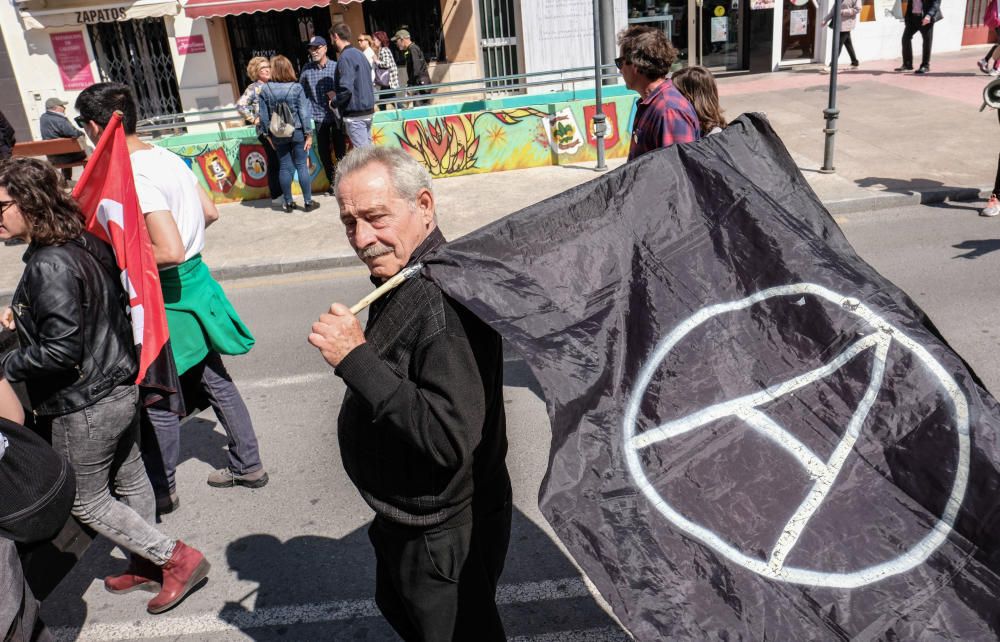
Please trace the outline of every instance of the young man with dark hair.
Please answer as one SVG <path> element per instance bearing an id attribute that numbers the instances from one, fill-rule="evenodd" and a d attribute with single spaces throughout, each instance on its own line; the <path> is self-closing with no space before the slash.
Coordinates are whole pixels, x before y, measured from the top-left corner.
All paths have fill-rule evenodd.
<path id="1" fill-rule="evenodd" d="M 83 128 L 95 144 L 116 109 L 124 113 L 123 121 L 139 202 L 146 222 L 163 289 L 172 353 L 181 378 L 191 380 L 206 396 L 229 439 L 229 466 L 209 474 L 208 484 L 214 487 L 244 486 L 258 489 L 269 481 L 260 460 L 257 438 L 246 406 L 222 362 L 221 354 L 244 354 L 252 348 L 254 339 L 201 259 L 206 227 L 219 218 L 218 209 L 185 163 L 172 152 L 143 142 L 136 135 L 136 105 L 129 86 L 102 82 L 84 90 L 75 103 Z M 174 476 L 179 457 L 180 417 L 166 410 L 150 406 L 145 413 L 156 441 L 150 450 L 144 442 L 143 449 L 160 514 L 172 511 L 178 506 Z"/>
<path id="2" fill-rule="evenodd" d="M 645 26 L 633 26 L 619 34 L 620 57 L 615 60 L 628 88 L 637 91 L 640 96 L 635 115 L 630 152 L 628 157 L 630 161 L 651 150 L 676 144 L 698 140 L 701 136 L 698 116 L 688 100 L 675 88 L 667 77 L 677 57 L 677 52 L 661 30 Z"/>
<path id="3" fill-rule="evenodd" d="M 371 132 L 375 100 L 371 66 L 363 53 L 351 44 L 353 36 L 350 28 L 347 24 L 341 23 L 332 27 L 330 31 L 331 40 L 338 52 L 338 60 L 334 76 L 335 105 L 341 116 L 347 134 L 354 148 L 372 145 Z"/>

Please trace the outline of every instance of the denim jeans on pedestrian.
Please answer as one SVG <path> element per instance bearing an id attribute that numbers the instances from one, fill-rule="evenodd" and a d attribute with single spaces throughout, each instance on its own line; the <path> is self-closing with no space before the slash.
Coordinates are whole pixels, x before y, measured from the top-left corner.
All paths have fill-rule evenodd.
<path id="1" fill-rule="evenodd" d="M 138 389 L 136 385 L 120 385 L 98 402 L 79 411 L 52 418 L 52 442 L 55 449 L 65 456 L 74 469 L 77 487 L 72 513 L 81 521 L 123 548 L 162 566 L 170 559 L 176 541 L 154 529 L 155 511 L 154 494 L 140 456 Z"/>
<path id="2" fill-rule="evenodd" d="M 372 125 L 372 116 L 365 116 L 363 117 L 346 117 L 343 119 L 347 133 L 353 147 L 358 148 L 372 145 L 371 131 Z"/>
<path id="3" fill-rule="evenodd" d="M 285 203 L 293 202 L 292 189 L 293 174 L 298 173 L 298 180 L 305 203 L 312 202 L 311 179 L 306 160 L 308 155 L 304 149 L 304 136 L 302 131 L 297 129 L 291 139 L 274 139 L 280 167 L 279 174 L 279 179 Z"/>
<path id="4" fill-rule="evenodd" d="M 192 387 L 203 391 L 228 437 L 228 468 L 238 476 L 256 472 L 262 468 L 258 443 L 247 407 L 226 369 L 219 353 L 211 351 L 206 358 L 183 374 L 182 379 Z M 180 452 L 180 417 L 167 411 L 150 407 L 145 410 L 151 430 L 147 430 L 144 435 L 150 438 L 144 450 L 144 455 L 155 492 L 158 497 L 165 497 L 176 489 L 175 474 Z"/>

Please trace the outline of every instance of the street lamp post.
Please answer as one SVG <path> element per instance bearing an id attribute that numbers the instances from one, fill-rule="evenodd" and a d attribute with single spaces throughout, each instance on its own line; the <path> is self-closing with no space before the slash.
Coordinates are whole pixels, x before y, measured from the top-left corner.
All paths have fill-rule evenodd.
<path id="1" fill-rule="evenodd" d="M 819 171 L 823 173 L 835 173 L 835 168 L 833 164 L 834 146 L 836 131 L 836 122 L 839 117 L 839 110 L 836 105 L 837 93 L 838 63 L 840 44 L 840 29 L 841 25 L 840 0 L 833 0 L 834 6 L 832 28 L 832 50 L 830 68 L 830 78 L 828 107 L 823 112 L 826 120 L 825 135 L 824 162 Z"/>
<path id="2" fill-rule="evenodd" d="M 601 24 L 600 19 L 600 0 L 593 0 L 595 87 L 595 112 L 592 125 L 596 148 L 597 160 L 596 171 L 606 170 L 604 142 L 606 131 L 606 116 L 603 111 L 602 92 L 603 71 L 602 58 Z"/>

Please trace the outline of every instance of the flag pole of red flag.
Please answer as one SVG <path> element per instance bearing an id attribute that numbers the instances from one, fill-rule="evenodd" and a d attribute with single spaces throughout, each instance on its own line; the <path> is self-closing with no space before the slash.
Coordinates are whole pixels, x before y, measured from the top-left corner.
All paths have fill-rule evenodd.
<path id="1" fill-rule="evenodd" d="M 173 363 L 167 365 L 167 378 L 162 381 L 149 370 L 167 344 L 169 335 L 158 271 L 147 229 L 140 209 L 120 112 L 115 112 L 98 142 L 73 193 L 84 214 L 87 231 L 110 244 L 114 250 L 124 289 L 128 294 L 135 343 L 139 349 L 139 369 L 136 383 L 174 393 L 176 376 L 168 376 Z"/>

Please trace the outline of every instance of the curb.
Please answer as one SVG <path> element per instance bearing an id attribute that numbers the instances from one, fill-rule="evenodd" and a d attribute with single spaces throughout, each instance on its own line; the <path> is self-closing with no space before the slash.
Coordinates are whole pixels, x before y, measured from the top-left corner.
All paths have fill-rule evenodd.
<path id="1" fill-rule="evenodd" d="M 885 192 L 863 197 L 829 201 L 823 204 L 831 215 L 859 214 L 876 212 L 882 210 L 913 205 L 940 203 L 948 200 L 961 201 L 968 201 L 988 198 L 992 189 L 945 187 L 916 192 L 902 193 Z M 209 270 L 213 277 L 220 281 L 350 267 L 360 265 L 354 254 L 327 257 L 318 257 L 280 262 L 226 266 Z M 13 290 L 0 290 L 0 305 L 8 305 L 13 294 Z"/>

